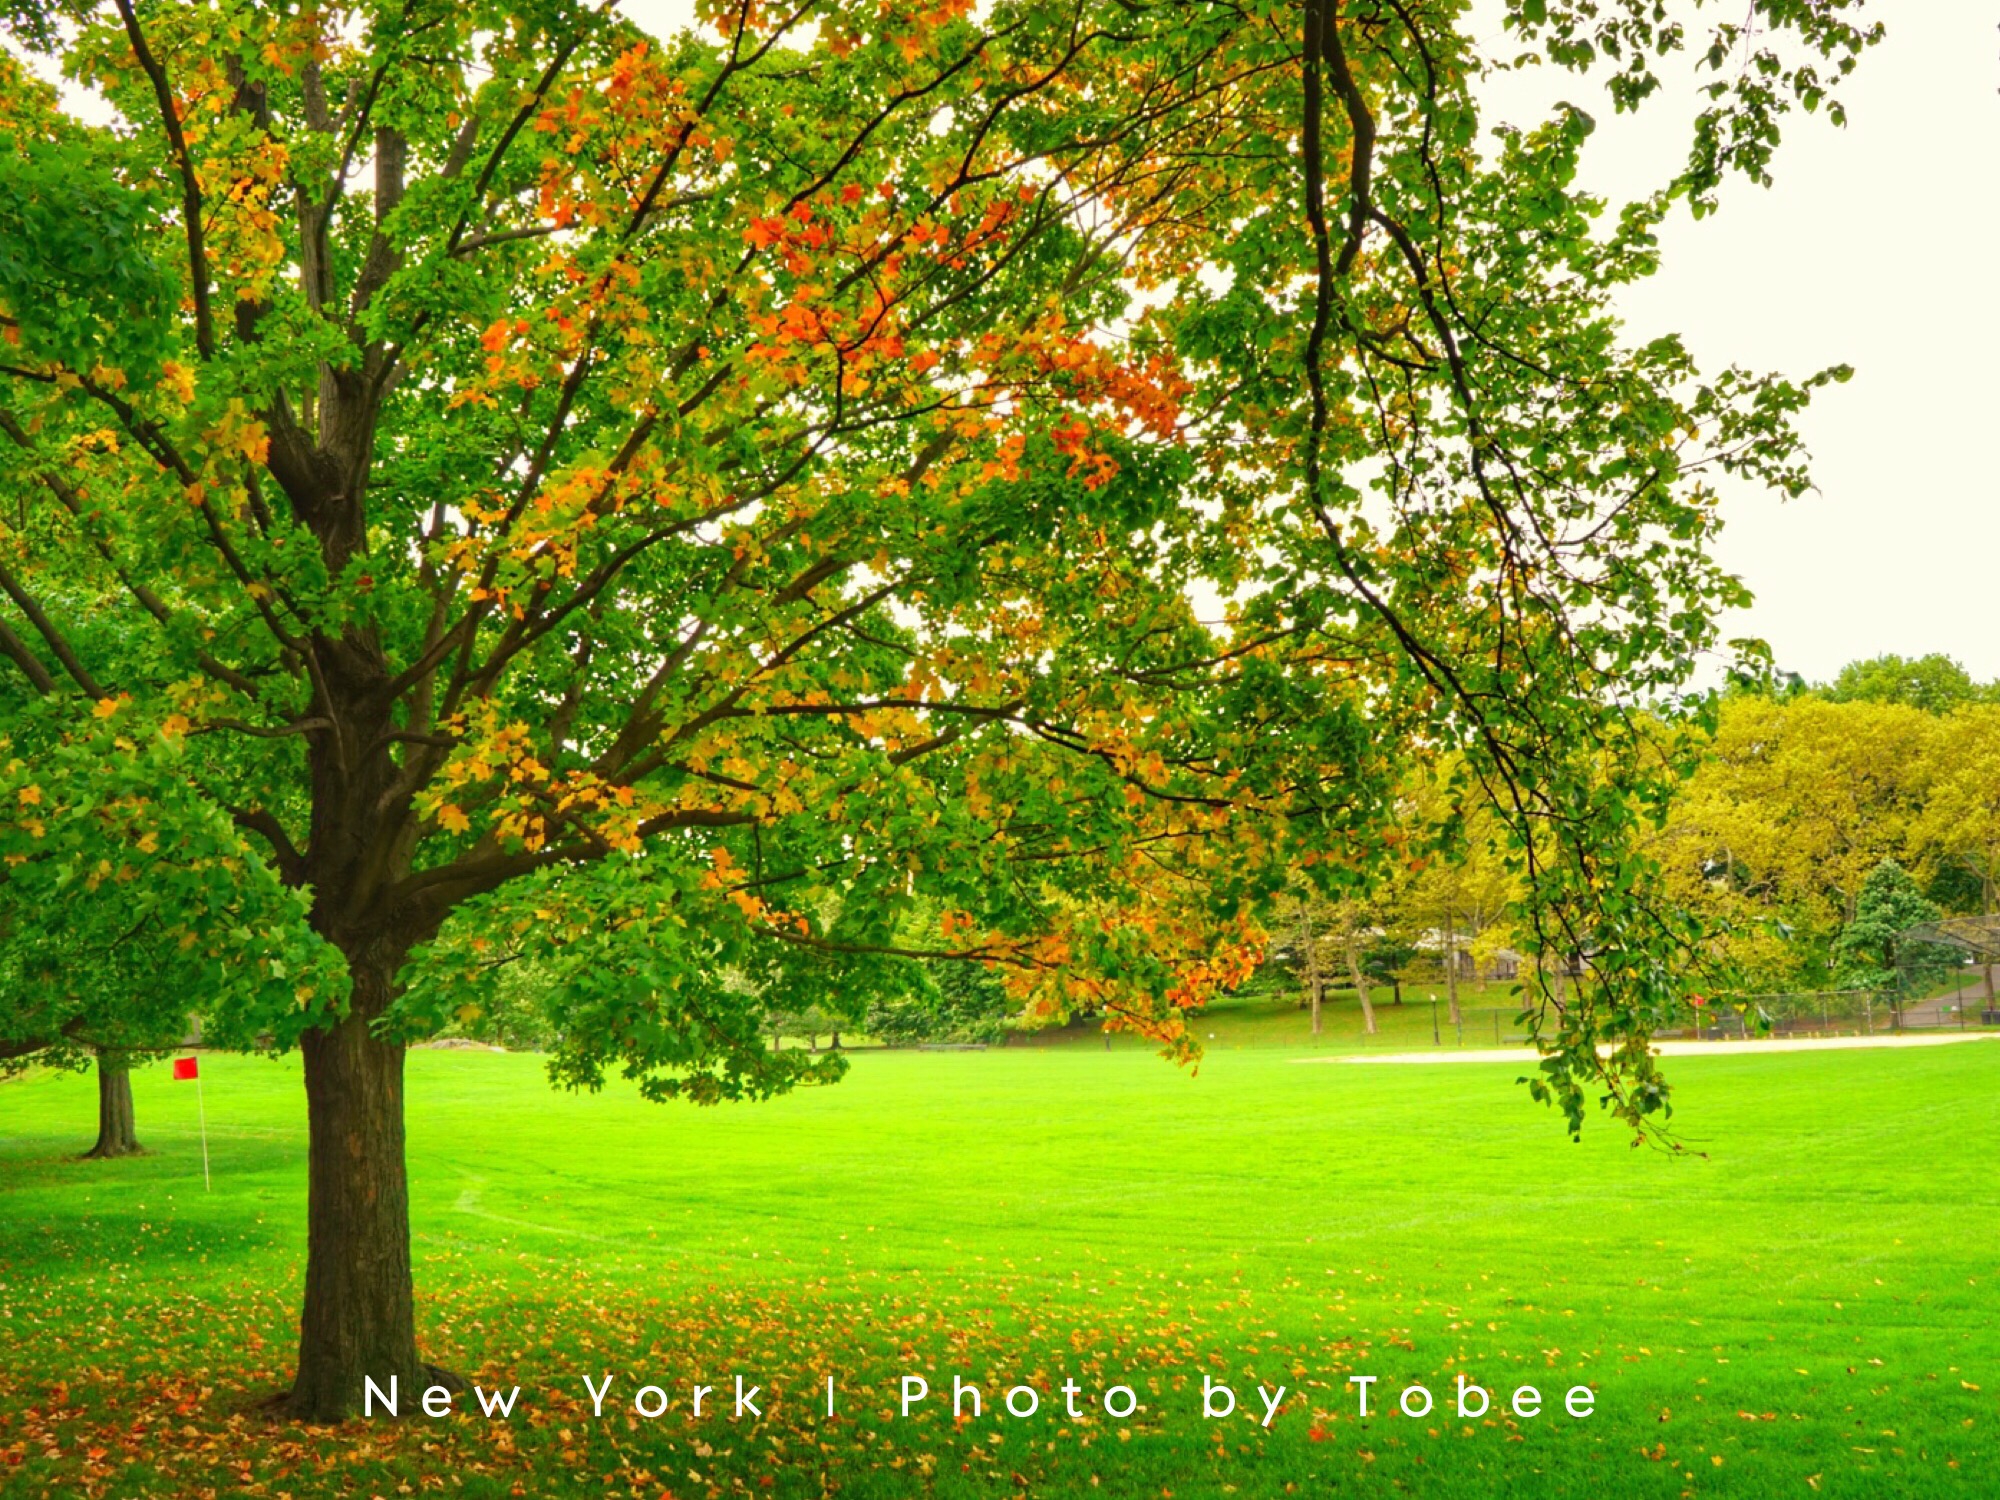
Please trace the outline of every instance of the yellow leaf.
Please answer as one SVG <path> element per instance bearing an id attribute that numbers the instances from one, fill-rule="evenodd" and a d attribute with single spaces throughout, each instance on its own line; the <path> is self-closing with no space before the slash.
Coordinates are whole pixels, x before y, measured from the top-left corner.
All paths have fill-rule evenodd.
<path id="1" fill-rule="evenodd" d="M 450 832 L 460 833 L 465 832 L 469 827 L 469 820 L 465 813 L 454 804 L 441 804 L 438 813 L 438 820 L 440 825 Z"/>

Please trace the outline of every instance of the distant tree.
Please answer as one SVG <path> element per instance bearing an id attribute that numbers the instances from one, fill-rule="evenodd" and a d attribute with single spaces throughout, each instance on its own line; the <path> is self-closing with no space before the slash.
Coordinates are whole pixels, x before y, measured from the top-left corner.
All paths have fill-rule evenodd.
<path id="1" fill-rule="evenodd" d="M 1918 842 L 1942 861 L 1968 873 L 1978 884 L 1978 910 L 1989 913 L 2000 911 L 2000 702 L 1964 704 L 1946 718 L 1932 745 L 1931 768 L 1922 811 L 1913 830 Z"/>
<path id="2" fill-rule="evenodd" d="M 172 984 L 175 963 L 157 967 L 150 961 L 162 956 L 135 931 L 111 947 L 79 951 L 70 932 L 51 942 L 51 930 L 65 927 L 61 914 L 49 913 L 31 940 L 25 937 L 12 913 L 0 946 L 0 1076 L 32 1065 L 95 1070 L 98 1089 L 98 1135 L 85 1157 L 103 1159 L 141 1153 L 130 1084 L 131 1068 L 181 1042 L 189 1024 L 189 1008 L 199 997 Z"/>
<path id="3" fill-rule="evenodd" d="M 1790 700 L 1810 690 L 1810 685 L 1799 672 L 1779 668 L 1767 659 L 1751 658 L 1729 672 L 1723 696 L 1746 694 L 1780 700 Z"/>
<path id="4" fill-rule="evenodd" d="M 1847 664 L 1826 691 L 1826 696 L 1833 702 L 1864 702 L 1901 704 L 1933 714 L 1944 714 L 1961 705 L 1989 696 L 1991 690 L 1976 683 L 1955 659 L 1937 652 L 1916 658 L 1887 654 Z"/>
<path id="5" fill-rule="evenodd" d="M 39 1065 L 96 1070 L 100 1129 L 89 1157 L 115 1157 L 139 1151 L 129 1078 L 131 1067 L 180 1044 L 197 1012 L 212 1045 L 251 1046 L 266 1016 L 308 1003 L 331 978 L 315 967 L 320 945 L 298 938 L 303 901 L 250 861 L 239 829 L 182 777 L 182 734 L 135 742 L 106 714 L 75 711 L 74 701 L 0 698 L 0 803 L 16 810 L 23 841 L 0 860 L 0 1073 Z M 176 830 L 171 841 L 158 835 L 162 823 Z"/>
<path id="6" fill-rule="evenodd" d="M 894 1046 L 933 1042 L 967 1043 L 996 1041 L 1004 1036 L 1008 1018 L 1018 1007 L 998 975 L 983 965 L 933 961 L 924 965 L 925 983 L 907 994 L 888 996 L 871 1005 L 864 1019 L 869 1035 Z"/>
<path id="7" fill-rule="evenodd" d="M 1301 986 L 1300 1007 L 1308 1010 L 1311 1035 L 1322 1033 L 1329 956 L 1326 945 L 1330 928 L 1337 919 L 1335 903 L 1317 894 L 1302 882 L 1295 882 L 1280 902 L 1276 924 L 1279 931 L 1278 944 L 1273 953 L 1287 956 Z M 1368 1029 L 1373 1030 L 1371 1012 Z"/>
<path id="8" fill-rule="evenodd" d="M 1939 909 L 1926 899 L 1903 867 L 1892 860 L 1883 860 L 1864 879 L 1854 917 L 1845 927 L 1834 947 L 1841 964 L 1840 976 L 1844 985 L 1900 994 L 1914 981 L 1943 967 L 1936 945 L 1909 942 L 1903 935 L 1912 927 L 1939 919 Z"/>
<path id="9" fill-rule="evenodd" d="M 1924 806 L 1912 832 L 1936 867 L 1930 893 L 1958 910 L 1991 915 L 2000 911 L 2000 703 L 1979 702 L 1962 705 L 1945 718 L 1932 746 L 1932 767 Z M 1993 963 L 1982 964 L 1986 995 L 1994 995 Z"/>
<path id="10" fill-rule="evenodd" d="M 1451 767 L 1429 770 L 1415 778 L 1403 802 L 1403 838 L 1409 857 L 1405 868 L 1388 886 L 1384 902 L 1386 925 L 1408 951 L 1435 956 L 1446 987 L 1450 1019 L 1455 1027 L 1462 1020 L 1458 987 L 1463 960 L 1486 929 L 1501 920 L 1517 892 L 1517 882 L 1499 855 L 1500 831 L 1492 811 L 1452 782 Z"/>
<path id="11" fill-rule="evenodd" d="M 1352 896 L 1328 903 L 1321 909 L 1322 923 L 1311 941 L 1330 945 L 1344 967 L 1361 1007 L 1365 1034 L 1377 1034 L 1378 1026 L 1370 982 L 1379 981 L 1380 975 L 1368 962 L 1369 952 L 1378 935 L 1379 909 L 1364 897 Z M 1323 965 L 1325 956 L 1316 954 L 1316 962 Z"/>
<path id="12" fill-rule="evenodd" d="M 1315 928 L 1313 904 L 1309 899 L 1302 899 L 1296 904 L 1297 944 L 1310 1018 L 1311 1033 L 1316 1036 L 1322 1033 L 1326 983 L 1326 977 L 1321 946 L 1321 932 Z M 1372 1031 L 1372 1014 L 1368 1019 Z"/>
<path id="13" fill-rule="evenodd" d="M 1377 909 L 1385 919 L 1382 925 L 1369 934 L 1362 947 L 1361 962 L 1363 970 L 1373 983 L 1390 987 L 1393 1005 L 1403 1005 L 1402 985 L 1404 972 L 1421 951 L 1409 934 L 1387 924 L 1387 915 L 1378 904 Z"/>
<path id="14" fill-rule="evenodd" d="M 440 1035 L 455 1036 L 517 1052 L 544 1052 L 556 1045 L 557 1031 L 545 1002 L 553 979 L 547 966 L 531 956 L 517 956 L 492 968 L 492 979 L 477 1002 L 467 1002 L 458 1007 Z"/>
<path id="15" fill-rule="evenodd" d="M 1931 869 L 1922 886 L 1924 896 L 1948 914 L 1971 914 L 1988 912 L 1986 886 L 1980 875 L 1966 865 L 1942 858 Z"/>
<path id="16" fill-rule="evenodd" d="M 774 1007 L 768 1014 L 774 1049 L 782 1045 L 783 1038 L 788 1035 L 804 1037 L 808 1051 L 818 1052 L 820 1036 L 830 1033 L 837 1048 L 840 1018 L 828 1009 L 809 1002 L 803 1005 Z"/>
<path id="17" fill-rule="evenodd" d="M 1917 862 L 1915 828 L 1926 802 L 1940 721 L 1903 703 L 1835 702 L 1813 694 L 1783 702 L 1750 694 L 1726 697 L 1697 769 L 1680 793 L 1653 841 L 1678 901 L 1707 915 L 1722 934 L 1722 947 L 1746 965 L 1745 980 L 1762 988 L 1816 987 L 1832 978 L 1834 940 L 1855 915 L 1864 878 L 1884 859 Z"/>

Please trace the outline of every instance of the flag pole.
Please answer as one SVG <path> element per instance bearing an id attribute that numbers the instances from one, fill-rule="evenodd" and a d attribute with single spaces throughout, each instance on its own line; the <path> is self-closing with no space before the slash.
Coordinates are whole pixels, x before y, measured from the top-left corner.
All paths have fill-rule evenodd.
<path id="1" fill-rule="evenodd" d="M 208 1146 L 206 1138 L 205 1107 L 202 1090 L 202 1082 L 198 1070 L 195 1079 L 197 1086 L 198 1112 L 200 1123 L 204 1169 L 204 1192 L 212 1191 L 210 1175 Z"/>

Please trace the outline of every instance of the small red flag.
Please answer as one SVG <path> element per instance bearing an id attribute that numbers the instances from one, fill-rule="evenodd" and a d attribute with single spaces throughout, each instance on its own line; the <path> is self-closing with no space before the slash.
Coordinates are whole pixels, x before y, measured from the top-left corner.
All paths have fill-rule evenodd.
<path id="1" fill-rule="evenodd" d="M 197 1059 L 189 1057 L 187 1058 L 178 1058 L 173 1061 L 173 1081 L 186 1081 L 198 1078 L 198 1068 Z"/>

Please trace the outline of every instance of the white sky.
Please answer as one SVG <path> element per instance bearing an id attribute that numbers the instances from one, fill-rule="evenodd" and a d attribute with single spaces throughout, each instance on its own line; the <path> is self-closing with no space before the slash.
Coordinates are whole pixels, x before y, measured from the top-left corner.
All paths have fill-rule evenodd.
<path id="1" fill-rule="evenodd" d="M 1681 211 L 1662 232 L 1662 271 L 1623 299 L 1636 338 L 1678 330 L 1705 369 L 1733 363 L 1802 375 L 1836 362 L 1856 367 L 1850 383 L 1825 390 L 1802 421 L 1821 493 L 1783 504 L 1760 490 L 1728 494 L 1720 556 L 1758 595 L 1754 608 L 1727 621 L 1726 635 L 1762 635 L 1783 667 L 1822 680 L 1856 657 L 1946 651 L 1982 679 L 2000 677 L 2000 469 L 1994 450 L 2000 435 L 2000 167 L 2000 9 L 1977 0 L 1872 5 L 1888 30 L 1844 89 L 1848 126 L 1796 115 L 1774 164 L 1771 190 L 1740 182 L 1726 189 L 1721 212 L 1698 223 Z M 1657 98 L 1641 116 L 1619 119 L 1577 79 L 1558 75 L 1492 97 L 1492 117 L 1531 123 L 1516 99 L 1570 98 L 1600 121 L 1582 168 L 1589 190 L 1621 201 L 1666 178 L 1686 155 L 1672 100 Z"/>

